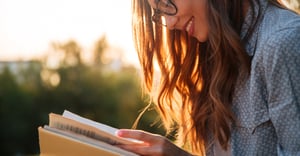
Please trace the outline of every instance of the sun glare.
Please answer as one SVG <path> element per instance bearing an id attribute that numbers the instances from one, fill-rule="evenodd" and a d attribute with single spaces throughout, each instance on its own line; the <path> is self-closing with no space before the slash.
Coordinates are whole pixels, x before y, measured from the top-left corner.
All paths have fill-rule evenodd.
<path id="1" fill-rule="evenodd" d="M 82 47 L 85 52 L 92 49 L 95 43 L 101 36 L 106 35 L 109 44 L 123 48 L 126 53 L 125 58 L 132 62 L 137 60 L 134 50 L 131 35 L 131 2 L 126 0 L 103 1 L 101 0 L 42 0 L 0 0 L 0 61 L 7 60 L 30 59 L 42 56 L 46 53 L 49 48 L 49 44 L 54 41 L 59 41 L 63 42 L 72 39 L 78 42 Z"/>

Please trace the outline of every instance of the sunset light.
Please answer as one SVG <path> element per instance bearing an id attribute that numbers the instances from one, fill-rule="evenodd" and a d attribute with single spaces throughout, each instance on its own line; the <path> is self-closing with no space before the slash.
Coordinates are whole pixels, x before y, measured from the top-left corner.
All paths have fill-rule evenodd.
<path id="1" fill-rule="evenodd" d="M 94 44 L 101 36 L 106 35 L 107 38 L 110 45 L 123 49 L 125 53 L 125 59 L 130 62 L 136 62 L 137 58 L 133 48 L 131 33 L 131 1 L 125 0 L 104 1 L 102 0 L 42 0 L 0 0 L 0 61 L 15 60 L 26 60 L 34 58 L 39 58 L 49 51 L 49 45 L 53 42 L 64 42 L 71 39 L 79 43 L 82 47 L 83 51 L 88 53 L 92 49 Z"/>

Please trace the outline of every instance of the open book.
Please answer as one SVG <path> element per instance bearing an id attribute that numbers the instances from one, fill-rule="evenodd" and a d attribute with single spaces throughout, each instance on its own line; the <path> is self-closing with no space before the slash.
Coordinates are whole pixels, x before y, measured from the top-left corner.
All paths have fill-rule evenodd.
<path id="1" fill-rule="evenodd" d="M 98 156 L 138 156 L 133 153 L 114 146 L 120 144 L 140 144 L 141 142 L 137 140 L 126 139 L 116 136 L 115 134 L 118 129 L 96 122 L 80 116 L 65 110 L 62 115 L 51 113 L 49 115 L 49 125 L 45 125 L 44 127 L 38 127 L 39 137 L 40 155 L 62 155 L 83 156 L 81 155 Z"/>

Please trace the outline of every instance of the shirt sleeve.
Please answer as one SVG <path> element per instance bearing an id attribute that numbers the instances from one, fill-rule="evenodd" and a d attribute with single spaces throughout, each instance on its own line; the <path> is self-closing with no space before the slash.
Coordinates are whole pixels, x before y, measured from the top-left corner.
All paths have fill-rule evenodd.
<path id="1" fill-rule="evenodd" d="M 266 54 L 263 59 L 265 66 L 264 72 L 265 76 L 267 92 L 268 98 L 267 96 L 270 118 L 275 128 L 278 139 L 278 147 L 277 147 L 279 155 L 300 155 L 300 26 L 297 27 L 284 29 L 277 32 L 270 37 L 263 48 Z"/>

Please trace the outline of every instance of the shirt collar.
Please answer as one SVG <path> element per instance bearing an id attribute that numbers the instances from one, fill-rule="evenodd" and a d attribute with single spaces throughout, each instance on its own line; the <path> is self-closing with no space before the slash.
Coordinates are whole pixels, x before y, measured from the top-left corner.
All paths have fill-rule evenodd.
<path id="1" fill-rule="evenodd" d="M 247 41 L 245 41 L 245 46 L 247 53 L 251 56 L 253 56 L 255 51 L 258 38 L 259 30 L 261 24 L 262 18 L 263 20 L 264 13 L 267 7 L 268 1 L 269 0 L 259 0 L 257 1 L 253 1 L 254 5 L 254 9 L 249 8 L 245 17 L 240 36 L 243 39 L 246 35 L 249 30 L 252 23 L 252 19 L 257 19 L 258 24 L 257 22 L 256 26 Z M 260 12 L 260 17 L 259 15 Z"/>

